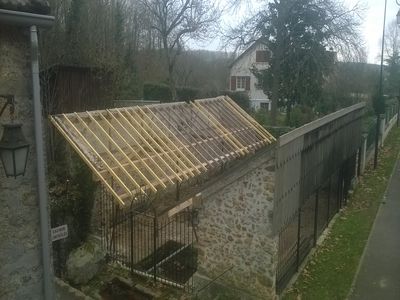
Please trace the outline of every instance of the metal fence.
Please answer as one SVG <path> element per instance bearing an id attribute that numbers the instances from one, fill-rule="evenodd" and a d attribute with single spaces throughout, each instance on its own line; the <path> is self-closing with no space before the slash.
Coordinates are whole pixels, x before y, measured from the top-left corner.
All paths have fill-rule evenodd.
<path id="1" fill-rule="evenodd" d="M 352 181 L 356 173 L 361 144 L 363 104 L 358 104 L 349 108 L 342 110 L 295 130 L 280 138 L 277 159 L 277 183 L 275 192 L 274 223 L 274 229 L 279 235 L 278 264 L 276 278 L 276 290 L 279 295 L 283 290 L 310 251 L 315 245 L 318 238 L 342 205 L 346 205 L 347 200 Z"/>
<path id="2" fill-rule="evenodd" d="M 102 245 L 110 262 L 118 262 L 135 274 L 190 291 L 193 287 L 192 275 L 197 271 L 197 253 L 194 246 L 195 236 L 193 221 L 193 211 L 189 209 L 179 212 L 170 217 L 166 215 L 158 216 L 153 210 L 133 208 L 123 210 L 110 199 L 110 195 L 103 189 L 101 200 L 101 221 Z"/>
<path id="3" fill-rule="evenodd" d="M 347 204 L 348 194 L 351 184 L 352 177 L 354 178 L 356 170 L 354 162 L 355 157 L 345 162 L 342 168 L 334 173 L 320 188 L 304 202 L 299 211 L 290 221 L 288 225 L 279 233 L 279 241 L 277 279 L 276 286 L 277 294 L 281 293 L 294 274 L 298 271 L 299 267 L 315 244 L 318 239 L 333 217 L 339 210 L 342 207 Z"/>
<path id="4" fill-rule="evenodd" d="M 367 136 L 367 149 L 368 149 L 375 143 L 376 135 L 376 119 L 374 119 L 370 124 L 368 127 L 367 132 L 366 130 Z"/>
<path id="5" fill-rule="evenodd" d="M 392 100 L 386 107 L 385 110 L 385 116 L 386 126 L 387 126 L 389 122 L 398 112 L 398 110 L 399 102 L 397 101 Z"/>

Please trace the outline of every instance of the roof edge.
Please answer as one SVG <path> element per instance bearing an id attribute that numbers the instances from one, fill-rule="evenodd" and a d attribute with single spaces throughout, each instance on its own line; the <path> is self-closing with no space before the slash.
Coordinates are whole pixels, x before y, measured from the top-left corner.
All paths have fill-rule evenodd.
<path id="1" fill-rule="evenodd" d="M 260 38 L 256 40 L 245 50 L 229 65 L 230 68 L 234 66 L 234 64 L 238 61 L 249 52 L 256 46 L 261 43 L 264 44 L 266 44 L 266 40 L 264 38 Z"/>
<path id="2" fill-rule="evenodd" d="M 55 17 L 54 16 L 39 14 L 24 12 L 12 10 L 0 9 L 0 23 L 3 23 L 11 25 L 22 26 L 30 26 L 34 25 L 45 28 L 50 27 L 54 24 Z"/>

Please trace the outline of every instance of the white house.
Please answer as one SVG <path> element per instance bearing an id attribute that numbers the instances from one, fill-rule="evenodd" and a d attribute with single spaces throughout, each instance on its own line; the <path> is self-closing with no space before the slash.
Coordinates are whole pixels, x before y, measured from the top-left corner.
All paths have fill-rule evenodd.
<path id="1" fill-rule="evenodd" d="M 254 67 L 260 70 L 265 69 L 269 67 L 268 61 L 270 54 L 262 40 L 259 40 L 255 42 L 239 56 L 234 61 L 231 65 L 230 72 L 230 81 L 229 87 L 231 91 L 244 91 L 248 92 L 252 108 L 256 110 L 261 109 L 271 110 L 271 102 L 261 88 L 257 86 L 258 81 L 251 70 Z"/>

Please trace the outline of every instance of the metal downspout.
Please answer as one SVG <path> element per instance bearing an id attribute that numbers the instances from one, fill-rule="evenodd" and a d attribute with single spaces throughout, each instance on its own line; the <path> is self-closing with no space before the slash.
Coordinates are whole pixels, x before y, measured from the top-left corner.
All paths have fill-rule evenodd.
<path id="1" fill-rule="evenodd" d="M 31 51 L 31 60 L 32 82 L 34 109 L 34 119 L 35 139 L 37 162 L 37 173 L 40 217 L 40 225 L 42 244 L 42 256 L 43 270 L 44 288 L 45 300 L 51 300 L 55 299 L 54 290 L 54 277 L 51 265 L 50 240 L 48 209 L 48 194 L 46 173 L 45 169 L 44 150 L 43 141 L 44 137 L 42 121 L 42 111 L 40 99 L 39 65 L 38 56 L 38 42 L 37 29 L 35 25 L 30 27 Z"/>

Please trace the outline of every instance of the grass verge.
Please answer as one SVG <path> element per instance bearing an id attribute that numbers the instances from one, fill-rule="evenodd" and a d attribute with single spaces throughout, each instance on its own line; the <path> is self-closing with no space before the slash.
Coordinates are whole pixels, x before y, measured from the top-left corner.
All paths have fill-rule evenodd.
<path id="1" fill-rule="evenodd" d="M 347 207 L 341 211 L 323 243 L 316 250 L 292 288 L 288 290 L 283 299 L 287 300 L 294 299 L 330 299 L 345 299 L 349 291 L 365 246 L 379 206 L 382 201 L 386 188 L 400 149 L 400 128 L 393 128 L 385 143 L 385 147 L 380 151 L 378 168 L 374 171 L 371 165 L 368 166 L 364 175 L 356 187 Z"/>

